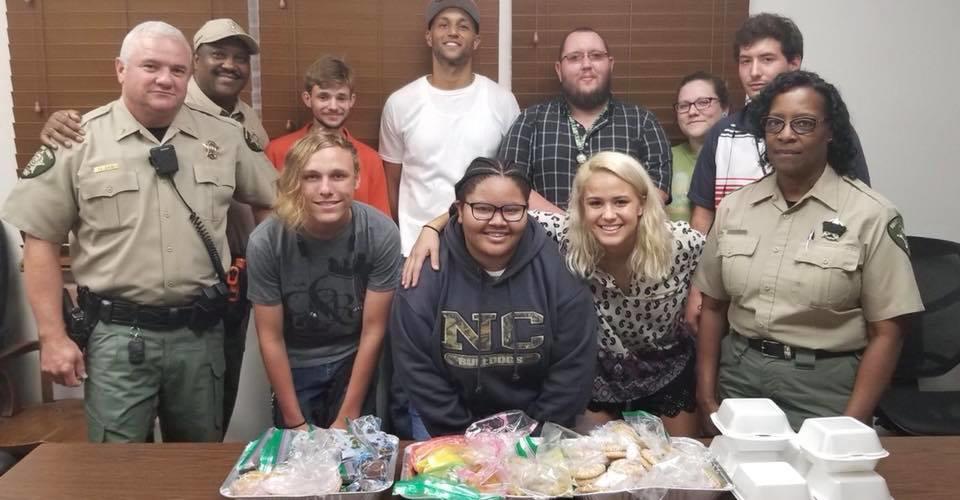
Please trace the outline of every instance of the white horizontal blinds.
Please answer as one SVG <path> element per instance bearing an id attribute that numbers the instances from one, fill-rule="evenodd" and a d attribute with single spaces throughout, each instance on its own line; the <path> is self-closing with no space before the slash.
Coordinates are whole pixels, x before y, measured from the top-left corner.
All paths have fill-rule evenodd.
<path id="1" fill-rule="evenodd" d="M 180 28 L 191 42 L 194 33 L 207 19 L 219 17 L 230 17 L 245 25 L 247 21 L 247 0 L 165 0 L 161 2 L 150 0 L 34 0 L 30 2 L 7 1 L 17 156 L 17 165 L 24 165 L 39 147 L 39 133 L 43 124 L 52 112 L 63 109 L 75 109 L 85 112 L 117 98 L 120 92 L 114 70 L 114 61 L 119 52 L 123 37 L 135 25 L 146 20 L 162 20 Z"/>
<path id="2" fill-rule="evenodd" d="M 683 76 L 698 70 L 708 71 L 724 78 L 731 92 L 731 103 L 742 104 L 743 98 L 731 49 L 734 32 L 748 16 L 749 0 L 594 0 L 587 2 L 576 0 L 513 0 L 513 90 L 522 108 L 559 94 L 559 85 L 554 67 L 562 38 L 569 30 L 579 27 L 592 27 L 604 36 L 615 59 L 613 90 L 620 99 L 642 105 L 655 113 L 674 142 L 681 138 L 672 108 L 678 83 Z"/>
<path id="3" fill-rule="evenodd" d="M 424 0 L 358 0 L 342 1 L 285 0 L 283 9 L 276 0 L 260 0 L 260 29 L 263 55 L 261 61 L 263 116 L 265 127 L 272 138 L 308 123 L 310 116 L 300 99 L 305 69 L 319 56 L 330 53 L 345 57 L 354 70 L 357 101 L 347 124 L 352 134 L 375 149 L 378 145 L 380 115 L 385 100 L 393 91 L 431 71 L 431 53 L 425 42 Z M 475 55 L 474 71 L 497 80 L 497 48 L 498 2 L 489 0 L 479 0 L 478 4 L 481 14 L 481 47 Z"/>

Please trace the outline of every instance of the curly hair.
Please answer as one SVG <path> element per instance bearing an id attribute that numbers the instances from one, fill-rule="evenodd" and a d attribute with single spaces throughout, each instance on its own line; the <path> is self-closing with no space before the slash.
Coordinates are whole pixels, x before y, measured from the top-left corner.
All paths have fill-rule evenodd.
<path id="1" fill-rule="evenodd" d="M 720 104 L 723 109 L 729 108 L 729 93 L 725 81 L 719 77 L 701 70 L 684 76 L 677 88 L 676 97 L 679 98 L 679 93 L 686 84 L 695 81 L 704 81 L 711 84 L 718 98 Z"/>
<path id="2" fill-rule="evenodd" d="M 351 154 L 354 176 L 359 176 L 359 162 L 356 149 L 351 142 L 340 134 L 315 134 L 311 133 L 295 142 L 286 155 L 284 161 L 284 168 L 277 182 L 277 197 L 274 207 L 277 216 L 287 229 L 294 231 L 302 230 L 307 216 L 307 204 L 304 198 L 302 186 L 302 174 L 304 169 L 313 155 L 323 149 L 336 147 L 346 150 Z"/>
<path id="3" fill-rule="evenodd" d="M 614 175 L 630 185 L 639 198 L 644 211 L 638 223 L 635 245 L 627 261 L 632 274 L 646 279 L 663 280 L 670 271 L 673 239 L 667 224 L 667 217 L 659 193 L 642 164 L 630 155 L 609 151 L 596 154 L 579 167 L 573 182 L 569 208 L 569 243 L 566 255 L 567 265 L 575 275 L 589 279 L 597 269 L 605 251 L 590 229 L 589 222 L 584 219 L 584 192 L 586 183 L 595 173 L 606 172 Z"/>
<path id="4" fill-rule="evenodd" d="M 781 46 L 781 51 L 788 62 L 803 57 L 803 39 L 802 34 L 794 22 L 786 17 L 769 13 L 760 13 L 747 19 L 735 33 L 733 45 L 733 55 L 735 60 L 739 58 L 741 47 L 748 47 L 761 40 L 768 38 L 778 41 Z"/>
<path id="5" fill-rule="evenodd" d="M 859 153 L 854 140 L 854 132 L 848 110 L 836 87 L 824 80 L 816 73 L 799 70 L 780 74 L 748 105 L 747 122 L 752 129 L 762 134 L 761 119 L 768 115 L 774 98 L 796 88 L 810 88 L 819 93 L 824 99 L 825 124 L 829 126 L 832 132 L 832 141 L 828 144 L 827 161 L 838 175 L 854 176 L 852 161 Z M 767 161 L 765 151 L 763 161 Z"/>

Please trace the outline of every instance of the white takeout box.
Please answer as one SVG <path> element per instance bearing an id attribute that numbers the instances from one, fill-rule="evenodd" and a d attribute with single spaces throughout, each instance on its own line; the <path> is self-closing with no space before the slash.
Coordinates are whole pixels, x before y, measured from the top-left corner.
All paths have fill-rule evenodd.
<path id="1" fill-rule="evenodd" d="M 799 446 L 810 459 L 812 463 L 827 472 L 854 472 L 874 470 L 880 459 L 887 457 L 889 453 L 882 446 L 875 430 L 852 417 L 841 416 L 836 417 L 812 418 L 805 420 L 797 436 Z"/>
<path id="2" fill-rule="evenodd" d="M 820 467 L 813 467 L 807 476 L 808 484 L 811 492 L 816 500 L 886 500 L 891 498 L 887 484 L 883 477 L 872 471 L 851 472 L 843 473 L 830 473 Z"/>
<path id="3" fill-rule="evenodd" d="M 720 432 L 731 440 L 739 451 L 779 451 L 785 449 L 796 435 L 790 426 L 785 414 L 771 399 L 757 398 L 729 398 L 723 400 L 717 412 L 710 415 L 711 420 Z"/>
<path id="4" fill-rule="evenodd" d="M 730 476 L 734 475 L 738 466 L 745 463 L 774 462 L 785 460 L 780 451 L 761 450 L 749 450 L 743 451 L 738 448 L 737 443 L 725 436 L 715 436 L 712 441 L 709 448 L 717 461 Z"/>
<path id="5" fill-rule="evenodd" d="M 739 466 L 733 480 L 735 487 L 735 495 L 741 500 L 810 500 L 810 494 L 806 480 L 786 462 L 766 462 L 764 463 L 744 463 Z"/>

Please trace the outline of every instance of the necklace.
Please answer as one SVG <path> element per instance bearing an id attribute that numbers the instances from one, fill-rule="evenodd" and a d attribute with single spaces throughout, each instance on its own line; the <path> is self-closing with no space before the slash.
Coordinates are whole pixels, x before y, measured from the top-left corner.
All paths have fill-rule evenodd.
<path id="1" fill-rule="evenodd" d="M 589 129 L 586 129 L 583 135 L 580 134 L 580 125 L 574 118 L 571 113 L 568 112 L 568 121 L 578 154 L 577 153 L 576 160 L 579 165 L 587 161 L 587 157 L 585 151 L 586 141 L 587 139 L 593 131 L 596 125 L 601 122 L 601 118 L 605 115 L 609 106 L 609 100 L 595 121 L 591 125 Z"/>

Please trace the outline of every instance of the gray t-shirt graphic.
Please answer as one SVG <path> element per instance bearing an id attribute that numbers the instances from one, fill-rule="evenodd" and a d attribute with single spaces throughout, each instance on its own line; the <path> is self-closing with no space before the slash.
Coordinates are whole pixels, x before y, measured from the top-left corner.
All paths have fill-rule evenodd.
<path id="1" fill-rule="evenodd" d="M 356 352 L 362 325 L 362 300 L 366 290 L 387 291 L 395 289 L 399 282 L 401 263 L 399 231 L 394 223 L 376 209 L 354 201 L 352 221 L 336 236 L 329 240 L 320 240 L 303 233 L 291 232 L 274 216 L 261 223 L 251 235 L 247 248 L 249 286 L 248 297 L 253 303 L 263 305 L 282 305 L 284 312 L 283 332 L 291 367 L 315 366 L 338 361 Z"/>

